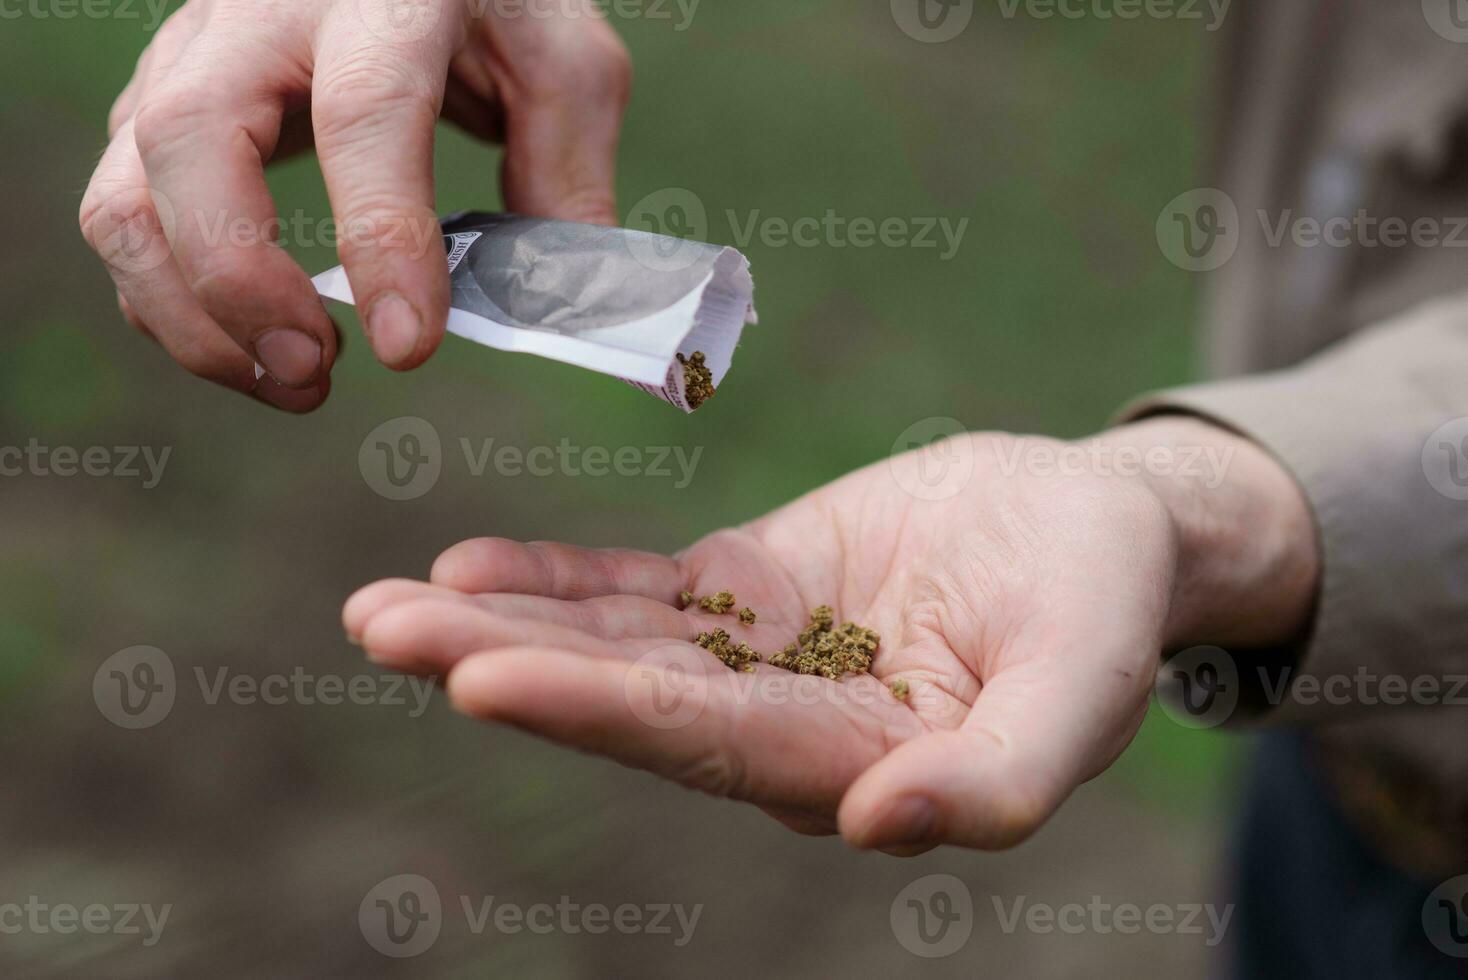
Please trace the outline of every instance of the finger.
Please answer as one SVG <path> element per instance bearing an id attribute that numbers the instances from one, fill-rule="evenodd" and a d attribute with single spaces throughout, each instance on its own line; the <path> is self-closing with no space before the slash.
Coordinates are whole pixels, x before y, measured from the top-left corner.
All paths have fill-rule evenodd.
<path id="1" fill-rule="evenodd" d="M 107 149 L 84 196 L 80 216 L 81 231 L 103 261 L 120 294 L 124 317 L 156 339 L 175 361 L 194 374 L 293 413 L 309 411 L 320 405 L 330 388 L 323 386 L 297 392 L 257 377 L 256 365 L 204 310 L 179 271 L 147 184 L 128 122 Z"/>
<path id="2" fill-rule="evenodd" d="M 458 33 L 445 11 L 441 23 L 422 38 L 371 29 L 361 4 L 339 4 L 331 11 L 318 42 L 311 106 L 316 146 L 336 219 L 342 230 L 340 256 L 375 354 L 384 365 L 401 371 L 420 365 L 438 346 L 445 328 L 450 291 L 446 257 L 434 206 L 433 151 L 434 127 L 441 108 L 447 67 Z"/>
<path id="3" fill-rule="evenodd" d="M 360 641 L 370 660 L 381 665 L 414 673 L 445 674 L 470 653 L 513 646 L 545 645 L 591 657 L 619 657 L 635 659 L 636 653 L 600 638 L 569 628 L 536 620 L 501 617 L 458 600 L 437 598 L 422 598 L 390 606 L 366 622 Z"/>
<path id="4" fill-rule="evenodd" d="M 488 41 L 501 55 L 483 62 L 502 65 L 494 81 L 505 104 L 504 195 L 509 209 L 522 213 L 591 223 L 616 224 L 615 164 L 621 124 L 631 89 L 632 66 L 619 36 L 586 0 L 574 0 L 577 10 L 560 10 L 557 16 L 508 18 L 494 20 Z"/>
<path id="5" fill-rule="evenodd" d="M 449 591 L 408 579 L 387 579 L 372 583 L 357 590 L 343 605 L 343 627 L 349 639 L 359 644 L 368 621 L 381 611 L 399 603 L 435 595 L 443 595 Z"/>
<path id="6" fill-rule="evenodd" d="M 453 67 L 446 81 L 442 117 L 451 122 L 473 137 L 488 143 L 502 144 L 504 140 L 504 108 L 496 88 L 479 60 L 479 56 L 467 50 L 456 55 L 452 63 Z"/>
<path id="7" fill-rule="evenodd" d="M 838 832 L 832 817 L 814 815 L 802 811 L 782 809 L 778 807 L 767 806 L 762 808 L 766 814 L 793 832 L 802 836 L 817 837 L 826 837 L 833 836 Z"/>
<path id="8" fill-rule="evenodd" d="M 171 73 L 147 94 L 135 118 L 135 138 L 151 190 L 170 204 L 177 218 L 170 235 L 182 277 L 210 317 L 277 382 L 290 388 L 313 389 L 336 357 L 332 324 L 309 278 L 276 242 L 280 229 L 262 166 L 273 152 L 288 94 L 306 85 L 300 61 L 288 51 L 248 40 L 251 30 L 231 30 L 232 21 L 223 19 L 195 37 Z"/>
<path id="9" fill-rule="evenodd" d="M 886 727 L 891 719 L 861 705 L 876 680 L 858 677 L 846 683 L 859 689 L 836 696 L 819 688 L 834 682 L 763 668 L 755 674 L 737 674 L 687 644 L 657 647 L 630 663 L 619 659 L 587 657 L 555 649 L 515 647 L 468 656 L 448 675 L 447 690 L 457 709 L 483 720 L 507 723 L 581 750 L 595 752 L 709 793 L 797 811 L 830 812 L 851 780 L 885 751 L 890 740 L 911 737 L 916 727 Z M 777 683 L 782 697 L 771 696 Z"/>
<path id="10" fill-rule="evenodd" d="M 652 553 L 620 549 L 591 549 L 550 542 L 522 543 L 500 538 L 484 538 L 465 541 L 445 551 L 434 564 L 431 581 L 465 592 L 505 592 L 572 600 L 612 595 L 636 595 L 672 605 L 685 587 L 683 573 L 674 559 Z"/>
<path id="11" fill-rule="evenodd" d="M 109 139 L 115 136 L 123 124 L 131 120 L 136 110 L 142 94 L 146 88 L 146 80 L 150 70 L 150 63 L 155 59 L 155 48 L 151 46 L 144 51 L 140 57 L 133 76 L 114 102 L 108 113 L 108 126 L 107 131 Z"/>
<path id="12" fill-rule="evenodd" d="M 132 327 L 151 339 L 152 335 L 150 331 L 135 309 L 119 289 L 116 293 L 116 298 L 119 309 L 125 320 Z"/>
<path id="13" fill-rule="evenodd" d="M 360 637 L 367 621 L 390 606 L 421 599 L 436 598 L 452 601 L 502 617 L 533 620 L 572 629 L 608 640 L 654 637 L 691 638 L 701 628 L 692 617 L 666 604 L 635 596 L 608 596 L 579 601 L 568 601 L 536 596 L 505 593 L 467 594 L 444 586 L 405 580 L 387 580 L 366 587 L 350 598 L 344 608 L 344 625 L 350 637 Z"/>
<path id="14" fill-rule="evenodd" d="M 198 19 L 195 5 L 187 5 L 167 18 L 140 57 L 132 77 L 118 97 L 109 113 L 108 122 L 109 138 L 115 136 L 123 124 L 131 120 L 143 96 L 160 79 L 166 76 L 198 30 Z"/>
<path id="15" fill-rule="evenodd" d="M 1145 710 L 1146 686 L 1125 672 L 1105 665 L 1117 662 L 1094 650 L 1080 650 L 1080 656 L 1031 658 L 999 672 L 985 684 L 964 724 L 955 730 L 927 734 L 902 746 L 861 775 L 840 805 L 839 820 L 843 835 L 854 846 L 869 848 L 945 843 L 984 849 L 1003 849 L 1024 841 L 1052 814 L 1076 787 L 1108 765 L 1129 741 Z"/>

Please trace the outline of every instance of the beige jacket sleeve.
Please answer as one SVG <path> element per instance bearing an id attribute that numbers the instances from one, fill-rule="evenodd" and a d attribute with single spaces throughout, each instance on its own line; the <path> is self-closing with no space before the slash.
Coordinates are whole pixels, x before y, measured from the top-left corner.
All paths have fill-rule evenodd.
<path id="1" fill-rule="evenodd" d="M 1190 412 L 1241 433 L 1268 448 L 1296 476 L 1313 509 L 1323 556 L 1323 581 L 1311 637 L 1291 675 L 1289 693 L 1271 698 L 1273 721 L 1327 721 L 1379 707 L 1393 709 L 1357 692 L 1398 690 L 1390 675 L 1399 675 L 1408 684 L 1439 684 L 1438 697 L 1468 674 L 1468 298 L 1467 294 L 1416 308 L 1395 320 L 1361 332 L 1290 370 L 1153 394 L 1124 411 L 1127 420 L 1163 412 Z M 1329 683 L 1347 697 L 1319 697 L 1313 685 Z"/>

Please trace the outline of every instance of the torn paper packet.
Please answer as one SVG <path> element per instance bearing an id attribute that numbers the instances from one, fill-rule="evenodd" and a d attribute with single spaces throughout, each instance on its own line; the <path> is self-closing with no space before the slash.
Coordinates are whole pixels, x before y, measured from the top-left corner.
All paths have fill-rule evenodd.
<path id="1" fill-rule="evenodd" d="M 691 414 L 724 380 L 745 325 L 757 322 L 749 261 L 736 249 L 633 230 L 511 215 L 475 212 L 450 216 L 441 222 L 452 287 L 448 332 L 498 350 L 533 354 L 617 377 Z M 337 266 L 312 280 L 321 296 L 347 303 L 355 302 L 343 268 Z"/>

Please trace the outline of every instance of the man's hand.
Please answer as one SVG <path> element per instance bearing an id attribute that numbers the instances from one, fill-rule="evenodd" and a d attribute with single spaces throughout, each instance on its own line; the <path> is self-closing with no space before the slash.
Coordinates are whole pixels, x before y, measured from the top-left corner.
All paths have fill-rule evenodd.
<path id="1" fill-rule="evenodd" d="M 430 585 L 393 579 L 367 587 L 347 602 L 344 625 L 374 660 L 400 669 L 443 676 L 454 704 L 469 715 L 512 725 L 667 776 L 703 791 L 754 802 L 802 833 L 841 832 L 853 845 L 909 853 L 943 842 L 988 849 L 1013 845 L 1032 833 L 1078 785 L 1106 769 L 1132 739 L 1143 717 L 1162 650 L 1204 641 L 1262 645 L 1294 639 L 1308 621 L 1317 573 L 1311 516 L 1289 476 L 1255 445 L 1199 421 L 1160 419 L 1108 433 L 1080 457 L 1066 444 L 1001 436 L 966 436 L 867 468 L 744 527 L 715 533 L 676 557 L 489 539 L 464 542 L 437 560 Z M 883 636 L 871 673 L 835 682 L 760 665 L 753 674 L 734 673 L 688 641 L 699 631 L 721 626 L 766 654 L 792 641 L 811 608 L 822 603 Z M 728 588 L 760 615 L 756 626 L 674 605 L 683 588 L 703 595 Z M 941 500 L 918 499 L 935 459 L 973 472 Z M 1218 484 L 1189 460 L 1223 460 Z M 909 688 L 904 702 L 888 686 L 900 678 Z"/>
<path id="2" fill-rule="evenodd" d="M 267 162 L 315 144 L 335 214 L 341 256 L 375 353 L 384 364 L 399 371 L 421 365 L 442 339 L 450 292 L 444 251 L 435 214 L 432 165 L 434 125 L 441 112 L 478 136 L 505 141 L 504 194 L 508 208 L 524 213 L 614 225 L 613 171 L 616 145 L 631 78 L 625 49 L 591 4 L 500 7 L 468 0 L 190 0 L 162 26 L 110 114 L 110 142 L 81 204 L 81 229 L 113 275 L 124 315 L 190 371 L 289 411 L 309 411 L 325 401 L 337 348 L 335 329 L 307 276 L 276 243 L 281 233 L 262 169 Z"/>

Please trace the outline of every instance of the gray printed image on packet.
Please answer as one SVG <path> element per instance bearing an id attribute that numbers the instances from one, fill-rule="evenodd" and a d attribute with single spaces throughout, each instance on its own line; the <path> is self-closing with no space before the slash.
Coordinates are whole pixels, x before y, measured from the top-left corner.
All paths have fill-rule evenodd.
<path id="1" fill-rule="evenodd" d="M 447 329 L 456 335 L 502 351 L 530 353 L 617 377 L 691 414 L 723 383 L 745 325 L 757 323 L 749 261 L 736 249 L 627 229 L 495 213 L 465 212 L 441 219 L 453 290 Z M 351 304 L 355 301 L 342 266 L 317 275 L 313 281 L 321 296 Z"/>

